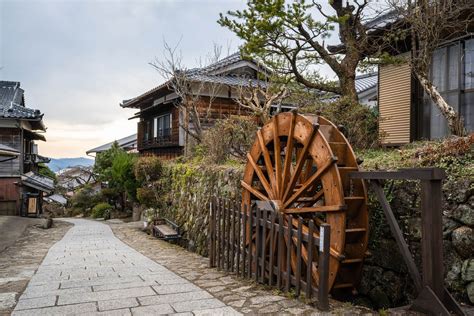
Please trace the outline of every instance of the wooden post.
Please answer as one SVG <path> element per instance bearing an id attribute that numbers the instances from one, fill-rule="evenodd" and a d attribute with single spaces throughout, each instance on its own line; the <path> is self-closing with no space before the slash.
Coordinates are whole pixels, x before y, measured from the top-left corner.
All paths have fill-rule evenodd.
<path id="1" fill-rule="evenodd" d="M 329 311 L 328 293 L 329 295 L 329 266 L 330 244 L 330 224 L 323 223 L 320 227 L 320 234 L 319 257 L 319 270 L 318 268 L 319 276 L 318 303 L 318 308 L 324 311 Z"/>
<path id="2" fill-rule="evenodd" d="M 442 233 L 442 213 L 441 209 L 442 197 L 442 191 L 441 180 L 423 180 L 421 183 L 421 200 L 422 234 L 422 239 L 423 285 L 429 286 L 442 301 L 444 297 L 444 277 L 443 256 Z"/>
<path id="3" fill-rule="evenodd" d="M 312 295 L 312 265 L 313 261 L 314 233 L 314 221 L 310 219 L 309 223 L 308 242 L 308 253 L 306 277 L 306 299 L 310 299 Z"/>
<path id="4" fill-rule="evenodd" d="M 211 198 L 211 200 L 209 204 L 210 217 L 209 218 L 209 267 L 211 268 L 215 267 L 215 212 L 213 208 L 214 204 L 213 198 Z"/>

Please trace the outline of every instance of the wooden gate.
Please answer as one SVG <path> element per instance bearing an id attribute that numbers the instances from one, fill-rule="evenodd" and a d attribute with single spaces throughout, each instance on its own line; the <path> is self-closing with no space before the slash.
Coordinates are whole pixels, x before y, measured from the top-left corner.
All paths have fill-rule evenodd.
<path id="1" fill-rule="evenodd" d="M 276 211 L 270 206 L 260 205 L 251 209 L 242 211 L 240 202 L 221 198 L 213 198 L 210 204 L 209 237 L 209 265 L 228 272 L 232 272 L 242 277 L 255 280 L 260 283 L 276 287 L 285 292 L 294 291 L 295 296 L 299 296 L 304 293 L 305 298 L 318 297 L 318 307 L 323 310 L 328 310 L 329 254 L 330 226 L 326 224 L 320 226 L 320 238 L 315 236 L 316 226 L 312 220 L 308 222 L 309 231 L 303 231 L 303 218 L 294 218 L 290 215 L 286 216 Z M 302 244 L 306 245 L 308 260 L 311 264 L 304 264 L 302 258 Z M 295 220 L 299 222 L 296 229 L 284 225 L 285 221 L 291 222 Z M 245 236 L 256 236 L 256 244 L 246 242 Z M 316 266 L 318 270 L 318 283 L 312 277 L 312 271 Z M 290 262 L 292 252 L 297 253 L 294 262 Z M 285 240 L 295 240 L 287 248 Z"/>

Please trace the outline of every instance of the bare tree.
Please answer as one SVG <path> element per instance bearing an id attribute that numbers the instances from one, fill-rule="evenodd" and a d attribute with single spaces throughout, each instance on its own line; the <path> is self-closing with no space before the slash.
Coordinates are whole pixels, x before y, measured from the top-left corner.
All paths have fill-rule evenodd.
<path id="1" fill-rule="evenodd" d="M 468 27 L 474 23 L 474 13 L 472 0 L 438 0 L 434 1 L 428 0 L 389 0 L 390 5 L 408 25 L 409 29 L 408 34 L 411 39 L 411 51 L 410 62 L 412 71 L 414 75 L 418 80 L 421 86 L 446 119 L 451 133 L 458 136 L 464 136 L 466 132 L 464 126 L 463 121 L 461 117 L 440 93 L 438 89 L 430 79 L 429 72 L 434 51 L 444 42 L 450 39 L 468 34 Z"/>
<path id="2" fill-rule="evenodd" d="M 290 95 L 289 90 L 283 85 L 273 85 L 268 81 L 262 83 L 254 81 L 250 79 L 247 84 L 243 84 L 237 87 L 237 97 L 233 99 L 243 108 L 250 110 L 259 120 L 262 125 L 266 123 L 270 119 L 272 107 L 275 106 L 278 108 L 277 112 L 281 111 L 281 104 L 284 99 Z"/>
<path id="3" fill-rule="evenodd" d="M 199 60 L 199 68 L 191 69 L 186 68 L 183 62 L 182 53 L 178 50 L 179 43 L 173 47 L 164 40 L 164 50 L 162 58 L 155 58 L 154 62 L 150 63 L 166 81 L 168 88 L 178 96 L 178 100 L 174 105 L 179 109 L 182 116 L 182 121 L 180 121 L 180 127 L 186 132 L 186 146 L 189 141 L 188 135 L 192 137 L 199 144 L 202 140 L 204 126 L 210 119 L 212 105 L 219 91 L 223 87 L 220 83 L 210 80 L 202 69 L 209 65 L 214 63 L 221 59 L 222 51 L 222 47 L 215 45 L 213 51 L 204 58 Z"/>

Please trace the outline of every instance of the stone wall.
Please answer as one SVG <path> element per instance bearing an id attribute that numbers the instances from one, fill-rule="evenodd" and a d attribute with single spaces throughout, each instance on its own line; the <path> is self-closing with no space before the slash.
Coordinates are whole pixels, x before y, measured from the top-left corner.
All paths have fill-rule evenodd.
<path id="1" fill-rule="evenodd" d="M 177 223 L 184 232 L 182 242 L 182 246 L 201 255 L 206 256 L 208 251 L 207 244 L 207 231 L 209 220 L 209 203 L 212 196 L 226 197 L 235 199 L 239 199 L 241 194 L 240 183 L 242 176 L 242 166 L 233 167 L 229 166 L 207 166 L 177 163 L 167 163 L 163 169 L 163 178 L 168 186 L 162 190 L 166 196 L 164 198 L 166 207 L 160 210 L 160 215 L 165 217 Z"/>
<path id="2" fill-rule="evenodd" d="M 470 304 L 474 303 L 474 181 L 458 179 L 445 181 L 443 188 L 443 236 L 445 271 L 445 282 L 448 288 L 458 301 Z M 360 303 L 370 305 L 376 308 L 405 305 L 414 295 L 414 288 L 403 259 L 393 238 L 382 211 L 371 195 L 370 208 L 370 227 L 371 231 L 369 245 L 371 255 L 366 261 L 364 266 L 363 279 L 358 289 L 360 296 L 356 299 Z M 421 266 L 421 219 L 419 210 L 420 196 L 419 183 L 408 181 L 400 182 L 396 181 L 385 183 L 385 191 L 400 226 L 419 267 Z"/>
<path id="3" fill-rule="evenodd" d="M 209 198 L 214 195 L 240 199 L 240 182 L 243 170 L 242 166 L 206 166 L 176 163 L 167 163 L 163 171 L 164 187 L 161 194 L 166 202 L 159 214 L 174 221 L 184 229 L 182 245 L 188 249 L 205 256 L 207 255 L 207 231 L 209 216 Z M 443 207 L 445 264 L 446 285 L 459 301 L 474 303 L 474 181 L 466 180 L 450 180 L 444 184 L 444 203 Z M 405 264 L 391 233 L 381 209 L 374 197 L 370 193 L 370 242 L 369 247 L 371 255 L 366 261 L 363 276 L 356 301 L 374 308 L 382 308 L 407 304 L 413 297 L 414 289 Z M 403 231 L 418 265 L 421 266 L 420 249 L 420 237 L 421 239 L 419 204 L 419 188 L 417 182 L 396 182 L 386 182 L 385 190 L 399 224 Z"/>

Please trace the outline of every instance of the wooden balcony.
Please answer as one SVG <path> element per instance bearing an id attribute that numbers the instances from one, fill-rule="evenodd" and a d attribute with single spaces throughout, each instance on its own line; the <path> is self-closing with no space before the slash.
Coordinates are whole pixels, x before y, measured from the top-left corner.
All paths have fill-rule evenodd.
<path id="1" fill-rule="evenodd" d="M 177 137 L 173 137 L 176 136 L 172 134 L 172 130 L 170 129 L 165 129 L 160 131 L 159 131 L 158 135 L 159 136 L 148 139 L 138 139 L 138 151 L 143 150 L 155 148 L 179 146 L 179 142 Z"/>

